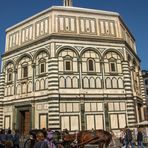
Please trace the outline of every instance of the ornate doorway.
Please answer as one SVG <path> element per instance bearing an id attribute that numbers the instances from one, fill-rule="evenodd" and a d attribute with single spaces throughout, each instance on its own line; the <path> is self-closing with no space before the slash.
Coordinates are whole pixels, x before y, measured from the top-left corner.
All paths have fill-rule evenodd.
<path id="1" fill-rule="evenodd" d="M 23 107 L 20 106 L 18 107 L 17 108 L 16 124 L 16 128 L 19 129 L 20 134 L 23 135 L 28 135 L 31 128 L 31 122 L 32 124 L 31 119 L 31 107 L 29 106 Z"/>
<path id="2" fill-rule="evenodd" d="M 30 122 L 31 124 L 30 119 L 31 119 L 30 116 L 31 118 L 30 111 L 28 110 L 23 111 L 25 110 L 21 111 L 19 111 L 19 122 L 20 120 L 19 125 L 20 132 L 24 135 L 28 134 L 30 129 Z"/>

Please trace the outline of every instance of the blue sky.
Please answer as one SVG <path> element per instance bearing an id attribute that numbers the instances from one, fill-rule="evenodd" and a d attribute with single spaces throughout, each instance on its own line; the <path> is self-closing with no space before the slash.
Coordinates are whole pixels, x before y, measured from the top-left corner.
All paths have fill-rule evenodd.
<path id="1" fill-rule="evenodd" d="M 118 12 L 134 36 L 136 40 L 137 50 L 138 55 L 141 60 L 141 68 L 147 70 L 148 70 L 148 0 L 73 0 L 74 6 L 95 9 L 110 11 Z M 0 54 L 4 53 L 5 45 L 5 30 L 9 27 L 37 13 L 54 5 L 62 5 L 62 0 L 0 0 Z"/>

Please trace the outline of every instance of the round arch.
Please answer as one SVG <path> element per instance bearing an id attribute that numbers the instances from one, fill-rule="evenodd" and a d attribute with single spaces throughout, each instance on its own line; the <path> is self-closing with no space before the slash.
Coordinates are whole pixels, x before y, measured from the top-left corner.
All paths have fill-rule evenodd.
<path id="1" fill-rule="evenodd" d="M 58 57 L 59 53 L 67 49 L 71 50 L 76 53 L 77 57 L 79 57 L 79 53 L 78 52 L 74 47 L 68 46 L 64 46 L 60 48 L 56 51 L 56 57 Z"/>
<path id="2" fill-rule="evenodd" d="M 32 56 L 30 54 L 26 53 L 24 54 L 23 54 L 18 58 L 16 62 L 16 66 L 17 66 L 19 62 L 20 62 L 23 57 L 27 57 L 31 59 L 31 61 L 33 61 Z"/>
<path id="3" fill-rule="evenodd" d="M 34 63 L 37 56 L 42 52 L 43 52 L 47 53 L 48 57 L 49 58 L 50 58 L 50 54 L 48 50 L 46 48 L 42 48 L 40 49 L 34 54 L 33 59 L 33 63 Z"/>
<path id="4" fill-rule="evenodd" d="M 98 54 L 101 60 L 101 54 L 96 48 L 90 47 L 86 47 L 88 48 L 84 48 L 80 53 L 80 57 L 82 57 L 83 54 L 87 51 L 93 51 L 97 54 Z"/>
<path id="5" fill-rule="evenodd" d="M 103 58 L 102 56 L 103 60 L 105 56 L 108 52 L 114 52 L 118 54 L 120 57 L 122 62 L 124 59 L 124 58 L 121 52 L 116 49 L 112 48 L 110 48 L 106 50 L 105 51 L 103 54 Z"/>
<path id="6" fill-rule="evenodd" d="M 6 67 L 11 63 L 13 66 L 15 70 L 15 62 L 12 60 L 8 60 L 8 62 L 7 60 L 3 66 L 2 71 L 3 72 L 4 72 Z"/>

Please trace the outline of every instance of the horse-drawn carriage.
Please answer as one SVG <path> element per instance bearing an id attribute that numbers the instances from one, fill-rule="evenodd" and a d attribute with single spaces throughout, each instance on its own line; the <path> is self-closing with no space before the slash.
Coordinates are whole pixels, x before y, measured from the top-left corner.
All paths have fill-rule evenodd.
<path id="1" fill-rule="evenodd" d="M 91 131 L 88 130 L 84 131 L 77 131 L 72 134 L 71 134 L 66 131 L 61 131 L 63 132 L 57 131 L 52 131 L 52 135 L 50 135 L 52 140 L 47 142 L 51 142 L 53 143 L 53 147 L 50 148 L 83 148 L 88 144 L 94 145 L 98 145 L 100 147 L 98 148 L 103 148 L 105 146 L 107 147 L 111 141 L 112 140 L 112 136 L 109 132 L 102 130 L 95 130 Z M 30 133 L 30 138 L 26 140 L 24 144 L 24 148 L 33 148 L 35 143 L 36 142 L 37 142 L 36 138 L 36 134 L 39 132 L 43 132 L 44 136 L 47 137 L 46 132 L 42 130 L 31 130 Z"/>

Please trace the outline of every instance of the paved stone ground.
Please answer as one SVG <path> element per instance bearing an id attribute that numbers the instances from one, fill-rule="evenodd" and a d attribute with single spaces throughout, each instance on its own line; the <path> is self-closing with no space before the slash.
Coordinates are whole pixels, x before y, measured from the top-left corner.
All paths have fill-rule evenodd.
<path id="1" fill-rule="evenodd" d="M 113 146 L 112 144 L 107 148 L 122 148 L 122 146 L 119 141 L 119 140 L 116 139 L 115 142 L 116 142 L 116 146 Z M 86 145 L 85 148 L 98 148 L 98 145 L 92 145 L 94 146 L 90 145 Z M 24 148 L 24 139 L 21 143 L 20 141 L 20 148 Z M 136 146 L 134 146 L 134 148 L 139 148 Z M 148 146 L 145 146 L 145 148 L 148 148 Z"/>
<path id="2" fill-rule="evenodd" d="M 116 146 L 113 146 L 113 144 L 109 144 L 111 145 L 107 148 L 122 148 L 122 145 L 118 139 L 116 139 L 115 142 L 116 142 Z M 86 145 L 85 148 L 98 148 L 98 146 L 96 145 L 92 145 L 94 146 L 90 145 Z M 138 148 L 139 147 L 135 145 L 134 148 Z M 148 148 L 148 146 L 145 146 L 145 148 Z"/>

